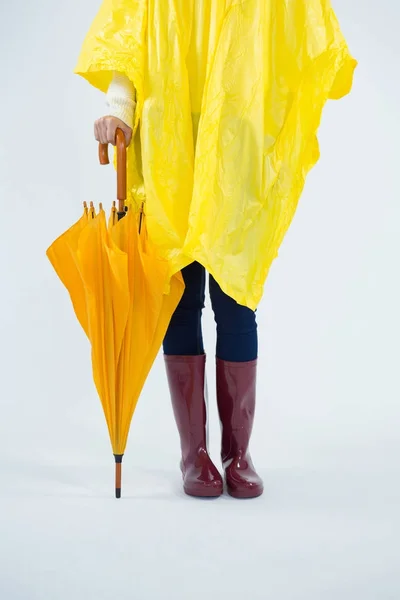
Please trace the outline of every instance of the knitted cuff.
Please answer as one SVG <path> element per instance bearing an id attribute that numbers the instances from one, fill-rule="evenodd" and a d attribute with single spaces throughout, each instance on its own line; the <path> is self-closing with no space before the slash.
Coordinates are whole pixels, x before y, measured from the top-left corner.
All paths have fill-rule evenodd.
<path id="1" fill-rule="evenodd" d="M 127 125 L 133 129 L 134 118 L 134 114 L 136 106 L 135 97 L 135 90 L 133 85 L 129 78 L 120 73 L 114 72 L 113 78 L 108 89 L 106 99 L 109 109 L 109 114 L 122 120 Z"/>
<path id="2" fill-rule="evenodd" d="M 123 121 L 125 124 L 131 128 L 133 128 L 134 116 L 136 106 L 136 102 L 132 100 L 125 99 L 116 97 L 111 97 L 113 98 L 108 99 L 109 115 L 116 117 Z"/>

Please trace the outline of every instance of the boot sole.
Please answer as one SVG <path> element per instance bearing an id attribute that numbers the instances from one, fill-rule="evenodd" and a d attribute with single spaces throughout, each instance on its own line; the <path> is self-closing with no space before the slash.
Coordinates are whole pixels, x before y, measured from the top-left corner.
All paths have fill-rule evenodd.
<path id="1" fill-rule="evenodd" d="M 212 498 L 219 497 L 223 494 L 223 489 L 217 489 L 205 488 L 201 490 L 193 491 L 184 487 L 184 491 L 186 495 L 193 497 L 208 498 Z"/>
<path id="2" fill-rule="evenodd" d="M 228 494 L 232 497 L 236 499 L 250 499 L 259 497 L 263 494 L 264 490 L 262 489 L 257 491 L 251 490 L 245 490 L 241 491 L 233 490 L 228 487 L 227 490 Z"/>

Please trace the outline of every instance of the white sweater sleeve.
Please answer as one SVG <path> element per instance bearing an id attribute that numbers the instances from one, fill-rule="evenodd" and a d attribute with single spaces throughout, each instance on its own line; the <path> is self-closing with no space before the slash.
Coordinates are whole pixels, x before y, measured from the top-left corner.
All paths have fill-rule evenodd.
<path id="1" fill-rule="evenodd" d="M 122 120 L 127 125 L 132 128 L 134 120 L 134 114 L 136 106 L 135 97 L 135 89 L 132 83 L 128 77 L 118 72 L 114 72 L 113 77 L 108 89 L 106 97 L 106 101 L 109 108 L 109 115 L 114 116 Z"/>

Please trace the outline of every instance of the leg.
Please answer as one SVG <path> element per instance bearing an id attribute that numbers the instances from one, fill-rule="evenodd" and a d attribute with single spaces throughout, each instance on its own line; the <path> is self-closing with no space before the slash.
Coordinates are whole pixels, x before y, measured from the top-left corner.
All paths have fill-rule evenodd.
<path id="1" fill-rule="evenodd" d="M 166 334 L 163 343 L 163 349 L 165 354 L 170 355 L 200 355 L 204 353 L 201 323 L 202 309 L 204 308 L 205 292 L 205 270 L 203 266 L 197 262 L 193 262 L 181 271 L 185 284 L 185 289 L 180 302 L 172 317 Z"/>
<path id="2" fill-rule="evenodd" d="M 206 426 L 207 418 L 205 395 L 205 369 L 206 357 L 204 352 L 201 328 L 201 313 L 204 306 L 205 269 L 198 263 L 193 263 L 181 271 L 186 285 L 183 297 L 171 321 L 164 343 L 164 358 L 174 414 L 180 436 L 182 456 L 181 466 L 184 482 L 184 490 L 187 494 L 195 496 L 220 496 L 223 489 L 223 482 L 220 474 L 208 455 Z"/>
<path id="3" fill-rule="evenodd" d="M 257 343 L 257 328 L 255 312 L 241 305 L 225 294 L 212 276 L 210 276 L 210 293 L 217 329 L 216 368 L 217 400 L 222 432 L 221 456 L 225 472 L 228 491 L 232 496 L 239 498 L 257 497 L 263 493 L 263 484 L 256 472 L 249 451 L 249 444 L 254 418 L 256 393 Z"/>

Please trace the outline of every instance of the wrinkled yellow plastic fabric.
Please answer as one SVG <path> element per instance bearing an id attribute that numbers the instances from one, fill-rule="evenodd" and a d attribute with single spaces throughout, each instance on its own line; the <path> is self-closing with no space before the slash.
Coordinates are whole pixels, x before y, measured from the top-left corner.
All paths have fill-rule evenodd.
<path id="1" fill-rule="evenodd" d="M 329 0 L 105 0 L 85 40 L 75 71 L 101 90 L 106 91 L 114 70 L 125 73 L 138 91 L 134 140 L 128 152 L 130 202 L 137 205 L 144 199 L 150 238 L 168 262 L 171 275 L 194 260 L 199 261 L 216 278 L 222 289 L 239 303 L 255 309 L 261 299 L 268 272 L 294 215 L 306 176 L 319 157 L 317 134 L 323 108 L 328 98 L 340 98 L 350 91 L 356 62 L 350 54 Z"/>
<path id="2" fill-rule="evenodd" d="M 86 211 L 80 220 L 56 240 L 47 251 L 47 255 L 61 280 L 69 292 L 77 317 L 91 343 L 93 376 L 105 415 L 114 454 L 124 454 L 132 417 L 145 381 L 156 357 L 172 316 L 184 291 L 184 283 L 180 272 L 172 277 L 169 295 L 164 294 L 165 283 L 169 277 L 168 263 L 157 255 L 156 250 L 148 243 L 145 223 L 138 235 L 138 215 L 131 211 L 120 223 L 111 218 L 107 228 L 105 214 L 102 209 L 97 216 L 91 211 Z"/>

